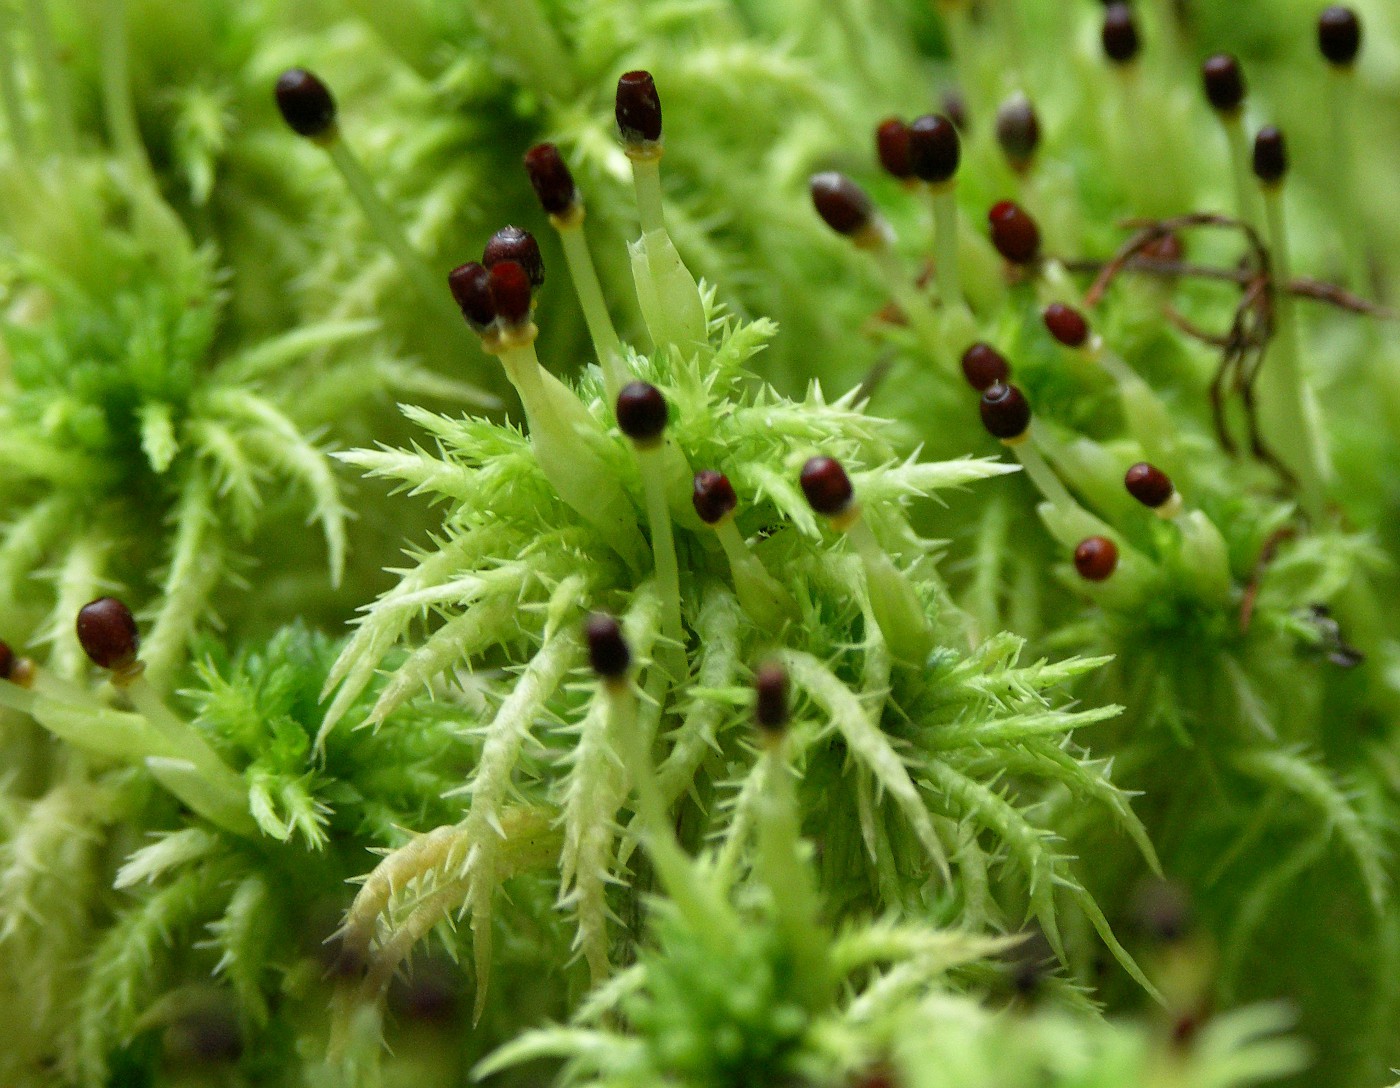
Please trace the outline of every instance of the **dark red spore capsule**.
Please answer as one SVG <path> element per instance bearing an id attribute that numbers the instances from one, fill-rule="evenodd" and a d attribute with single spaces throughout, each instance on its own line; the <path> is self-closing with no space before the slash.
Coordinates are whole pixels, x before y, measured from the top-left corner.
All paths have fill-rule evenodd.
<path id="1" fill-rule="evenodd" d="M 643 381 L 631 381 L 621 389 L 616 402 L 616 417 L 620 428 L 625 435 L 639 443 L 653 443 L 661 437 L 668 420 L 668 406 L 664 396 L 655 386 Z"/>
<path id="2" fill-rule="evenodd" d="M 852 483 L 842 465 L 835 459 L 823 456 L 809 458 L 800 472 L 800 482 L 804 495 L 814 511 L 825 516 L 837 516 L 847 511 L 853 502 L 854 494 Z"/>
<path id="3" fill-rule="evenodd" d="M 695 511 L 704 523 L 714 525 L 721 521 L 737 507 L 737 497 L 728 478 L 721 473 L 711 470 L 702 470 L 694 475 L 692 500 Z"/>
<path id="4" fill-rule="evenodd" d="M 1149 463 L 1142 462 L 1132 465 L 1127 471 L 1124 480 L 1125 486 L 1130 495 L 1145 506 L 1156 509 L 1168 502 L 1175 493 L 1174 485 L 1168 475 Z"/>
<path id="5" fill-rule="evenodd" d="M 1133 62 L 1140 52 L 1141 44 L 1135 17 L 1130 6 L 1124 3 L 1114 3 L 1106 9 L 1101 35 L 1101 40 L 1105 55 L 1115 64 L 1123 65 Z"/>
<path id="6" fill-rule="evenodd" d="M 521 325 L 529 319 L 532 294 L 532 285 L 528 274 L 518 262 L 511 260 L 501 260 L 488 270 L 491 301 L 498 317 L 507 325 Z"/>
<path id="7" fill-rule="evenodd" d="M 910 166 L 915 176 L 930 184 L 943 184 L 953 177 L 960 163 L 960 139 L 955 126 L 948 118 L 937 114 L 928 114 L 918 118 L 909 125 L 908 150 Z"/>
<path id="8" fill-rule="evenodd" d="M 869 197 L 859 186 L 844 175 L 834 172 L 824 172 L 814 175 L 810 180 L 809 187 L 814 206 L 818 213 L 831 229 L 845 236 L 857 235 L 871 223 L 873 207 Z"/>
<path id="9" fill-rule="evenodd" d="M 285 121 L 294 132 L 308 138 L 317 138 L 329 132 L 335 124 L 337 112 L 334 99 L 326 85 L 314 74 L 302 68 L 293 68 L 282 73 L 275 86 L 275 96 L 278 107 Z"/>
<path id="10" fill-rule="evenodd" d="M 531 233 L 519 227 L 509 225 L 494 233 L 484 248 L 481 263 L 489 270 L 502 261 L 508 260 L 516 262 L 525 270 L 532 287 L 536 289 L 543 285 L 545 278 L 545 268 L 537 241 Z"/>
<path id="11" fill-rule="evenodd" d="M 897 117 L 891 117 L 880 123 L 876 129 L 876 149 L 881 166 L 892 176 L 902 181 L 913 177 L 913 169 L 910 162 L 909 147 L 909 126 Z"/>
<path id="12" fill-rule="evenodd" d="M 1052 336 L 1062 345 L 1072 348 L 1082 347 L 1088 341 L 1090 329 L 1087 321 L 1080 311 L 1070 306 L 1059 303 L 1053 303 L 1045 308 L 1042 315 L 1045 326 Z"/>
<path id="13" fill-rule="evenodd" d="M 1039 229 L 1033 217 L 1016 203 L 1009 201 L 1000 201 L 991 208 L 988 215 L 993 245 L 1007 262 L 1019 265 L 1027 265 L 1033 263 L 1039 255 L 1041 242 Z"/>
<path id="14" fill-rule="evenodd" d="M 7 642 L 0 640 L 0 679 L 10 680 L 13 674 L 16 658 L 12 649 Z"/>
<path id="15" fill-rule="evenodd" d="M 455 300 L 469 324 L 479 333 L 494 322 L 496 315 L 495 305 L 492 299 L 490 283 L 490 272 L 479 262 L 468 262 L 453 269 L 448 278 L 449 287 Z"/>
<path id="16" fill-rule="evenodd" d="M 993 437 L 1003 440 L 1015 440 L 1025 434 L 1031 422 L 1031 408 L 1024 395 L 1016 385 L 1002 382 L 995 382 L 983 391 L 980 403 L 980 413 L 985 428 Z"/>
<path id="17" fill-rule="evenodd" d="M 1288 170 L 1288 160 L 1285 140 L 1281 131 L 1276 126 L 1266 126 L 1257 133 L 1253 150 L 1253 169 L 1256 176 L 1263 184 L 1270 185 L 1277 184 L 1282 180 Z"/>
<path id="18" fill-rule="evenodd" d="M 634 144 L 659 141 L 662 134 L 662 118 L 661 105 L 652 75 L 648 71 L 639 71 L 626 72 L 618 81 L 615 103 L 615 114 L 618 128 L 625 143 Z"/>
<path id="19" fill-rule="evenodd" d="M 1080 576 L 1086 580 L 1094 582 L 1104 581 L 1114 573 L 1118 563 L 1118 549 L 1112 541 L 1102 536 L 1093 536 L 1081 541 L 1074 551 L 1074 565 Z"/>
<path id="20" fill-rule="evenodd" d="M 770 662 L 760 666 L 755 675 L 755 721 L 759 729 L 768 735 L 781 734 L 788 724 L 790 712 L 789 703 L 789 678 L 786 670 L 780 663 Z"/>
<path id="21" fill-rule="evenodd" d="M 1041 132 L 1037 114 L 1031 102 L 1024 95 L 1018 95 L 1003 103 L 998 109 L 996 119 L 996 133 L 999 144 L 1010 165 L 1017 170 L 1025 170 L 1032 161 L 1041 141 Z"/>
<path id="22" fill-rule="evenodd" d="M 615 680 L 625 677 L 631 665 L 631 653 L 617 620 L 610 615 L 595 612 L 590 614 L 585 621 L 584 630 L 591 667 L 596 674 L 604 679 Z"/>
<path id="23" fill-rule="evenodd" d="M 988 343 L 978 341 L 968 347 L 961 357 L 961 364 L 964 375 L 969 385 L 975 390 L 980 392 L 999 382 L 1005 382 L 1010 374 L 1010 365 L 1006 358 Z"/>
<path id="24" fill-rule="evenodd" d="M 1232 114 L 1238 111 L 1246 94 L 1246 88 L 1241 68 L 1235 57 L 1225 52 L 1210 56 L 1202 65 L 1202 79 L 1206 96 L 1213 109 L 1224 114 Z"/>
<path id="25" fill-rule="evenodd" d="M 90 602 L 79 611 L 76 622 L 77 638 L 84 651 L 93 663 L 101 668 L 117 671 L 125 670 L 135 663 L 140 644 L 139 633 L 133 615 L 124 603 L 112 597 L 104 597 Z"/>
<path id="26" fill-rule="evenodd" d="M 549 143 L 542 143 L 531 148 L 524 156 L 524 163 L 528 178 L 544 211 L 551 215 L 562 215 L 575 205 L 578 199 L 577 191 L 573 177 L 556 145 Z"/>
<path id="27" fill-rule="evenodd" d="M 1359 18 L 1353 10 L 1343 5 L 1333 5 L 1324 10 L 1319 17 L 1317 30 L 1319 49 L 1327 61 L 1337 67 L 1347 67 L 1354 63 L 1361 44 L 1361 26 Z"/>

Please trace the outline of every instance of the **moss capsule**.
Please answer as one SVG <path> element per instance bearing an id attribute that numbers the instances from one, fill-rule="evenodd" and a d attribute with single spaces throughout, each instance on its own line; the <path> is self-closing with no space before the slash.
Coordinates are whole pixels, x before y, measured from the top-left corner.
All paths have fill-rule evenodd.
<path id="1" fill-rule="evenodd" d="M 1022 437 L 1029 428 L 1032 415 L 1029 403 L 1019 388 L 1015 385 L 998 381 L 987 387 L 983 392 L 980 403 L 980 413 L 985 429 L 994 437 L 1004 441 L 1014 441 Z"/>
<path id="2" fill-rule="evenodd" d="M 537 289 L 543 285 L 545 278 L 544 264 L 537 241 L 531 233 L 519 227 L 509 225 L 495 232 L 488 241 L 483 251 L 481 262 L 488 270 L 504 260 L 514 261 L 524 269 L 533 288 Z"/>
<path id="3" fill-rule="evenodd" d="M 557 146 L 551 143 L 541 143 L 531 148 L 524 156 L 524 163 L 527 175 L 543 210 L 549 215 L 563 215 L 576 205 L 578 197 L 574 179 Z"/>
<path id="4" fill-rule="evenodd" d="M 1100 536 L 1092 536 L 1084 540 L 1076 547 L 1073 558 L 1074 565 L 1079 575 L 1087 581 L 1101 582 L 1109 578 L 1116 569 L 1119 557 L 1117 547 L 1110 539 Z"/>
<path id="5" fill-rule="evenodd" d="M 1218 53 L 1208 58 L 1202 65 L 1202 80 L 1206 96 L 1212 108 L 1221 114 L 1232 115 L 1239 111 L 1246 93 L 1246 88 L 1241 68 L 1235 57 L 1227 53 Z"/>
<path id="6" fill-rule="evenodd" d="M 1141 43 L 1135 16 L 1127 3 L 1113 3 L 1106 9 L 1101 34 L 1102 47 L 1107 58 L 1116 65 L 1125 65 L 1134 61 L 1140 53 Z"/>
<path id="7" fill-rule="evenodd" d="M 853 502 L 854 495 L 852 483 L 842 465 L 835 459 L 824 456 L 809 458 L 800 472 L 800 482 L 804 495 L 814 511 L 825 516 L 835 517 L 847 511 Z"/>
<path id="8" fill-rule="evenodd" d="M 975 390 L 980 392 L 997 383 L 1006 381 L 1010 374 L 1010 365 L 1004 356 L 988 343 L 978 341 L 968 347 L 961 357 L 961 367 L 968 384 Z"/>
<path id="9" fill-rule="evenodd" d="M 617 620 L 610 615 L 594 612 L 585 619 L 584 630 L 591 668 L 601 678 L 614 681 L 624 679 L 631 665 L 631 653 Z"/>
<path id="10" fill-rule="evenodd" d="M 628 72 L 621 76 L 617 85 L 615 103 L 616 122 L 624 143 L 632 146 L 658 142 L 662 135 L 662 116 L 661 105 L 653 77 L 648 71 L 637 70 Z"/>
<path id="11" fill-rule="evenodd" d="M 880 123 L 876 129 L 876 149 L 878 158 L 883 168 L 892 176 L 900 180 L 906 180 L 914 177 L 909 152 L 909 126 L 897 117 L 891 117 Z"/>
<path id="12" fill-rule="evenodd" d="M 336 104 L 330 90 L 316 75 L 302 68 L 293 68 L 282 73 L 275 86 L 275 98 L 280 112 L 288 126 L 299 135 L 314 139 L 326 136 L 334 129 L 337 113 Z"/>
<path id="13" fill-rule="evenodd" d="M 910 166 L 915 176 L 931 184 L 943 184 L 953 177 L 959 166 L 961 154 L 960 140 L 956 128 L 948 118 L 937 114 L 929 114 L 918 118 L 910 124 L 908 135 L 908 151 Z"/>
<path id="14" fill-rule="evenodd" d="M 626 436 L 641 445 L 653 445 L 660 439 L 668 420 L 668 406 L 664 395 L 655 386 L 643 381 L 632 381 L 622 388 L 616 402 L 616 416 L 619 427 Z"/>
<path id="15" fill-rule="evenodd" d="M 1033 217 L 1022 207 L 1011 201 L 1001 201 L 993 206 L 988 214 L 992 242 L 1003 258 L 1012 264 L 1025 265 L 1033 263 L 1039 256 L 1041 242 L 1039 229 Z"/>
<path id="16" fill-rule="evenodd" d="M 755 674 L 755 723 L 765 735 L 780 735 L 785 731 L 790 717 L 789 698 L 789 678 L 786 670 L 779 662 L 769 662 L 760 666 Z"/>
<path id="17" fill-rule="evenodd" d="M 1146 462 L 1140 462 L 1130 467 L 1125 474 L 1124 482 L 1127 490 L 1134 499 L 1151 509 L 1158 509 L 1170 501 L 1175 494 L 1175 489 L 1172 481 L 1168 475 L 1156 467 Z"/>
<path id="18" fill-rule="evenodd" d="M 695 474 L 693 482 L 692 502 L 696 513 L 704 523 L 711 525 L 717 524 L 732 513 L 737 506 L 737 497 L 728 478 L 721 473 L 711 470 L 703 470 Z"/>
<path id="19" fill-rule="evenodd" d="M 1073 307 L 1060 303 L 1052 303 L 1044 309 L 1042 316 L 1045 326 L 1055 340 L 1064 346 L 1072 348 L 1081 348 L 1088 340 L 1090 331 L 1088 322 L 1080 311 Z"/>
<path id="20" fill-rule="evenodd" d="M 117 598 L 103 597 L 89 603 L 79 611 L 76 623 L 77 638 L 83 650 L 94 664 L 101 668 L 122 672 L 136 663 L 140 640 L 136 622 L 128 607 Z"/>
<path id="21" fill-rule="evenodd" d="M 1276 126 L 1266 126 L 1257 133 L 1253 150 L 1253 170 L 1260 182 L 1266 185 L 1276 185 L 1282 181 L 1288 169 L 1288 160 L 1285 140 L 1281 131 Z"/>
<path id="22" fill-rule="evenodd" d="M 481 333 L 495 321 L 496 312 L 490 289 L 490 272 L 479 262 L 469 262 L 453 269 L 448 278 L 449 288 L 465 319 L 474 330 Z"/>
<path id="23" fill-rule="evenodd" d="M 1319 49 L 1326 60 L 1335 67 L 1348 67 L 1353 64 L 1358 54 L 1361 43 L 1361 23 L 1355 11 L 1344 5 L 1333 5 L 1325 9 L 1319 16 L 1317 27 Z"/>
<path id="24" fill-rule="evenodd" d="M 1003 153 L 1014 170 L 1023 171 L 1028 168 L 1040 144 L 1041 132 L 1037 114 L 1031 102 L 1023 95 L 1017 94 L 1002 104 L 998 109 L 996 117 L 996 136 Z"/>
<path id="25" fill-rule="evenodd" d="M 521 325 L 529 319 L 532 288 L 528 273 L 518 262 L 511 260 L 501 260 L 488 270 L 490 297 L 496 314 L 505 325 Z"/>
<path id="26" fill-rule="evenodd" d="M 852 236 L 860 233 L 871 224 L 874 206 L 863 189 L 846 176 L 835 172 L 822 172 L 810 178 L 809 188 L 815 209 L 831 229 L 844 236 Z"/>

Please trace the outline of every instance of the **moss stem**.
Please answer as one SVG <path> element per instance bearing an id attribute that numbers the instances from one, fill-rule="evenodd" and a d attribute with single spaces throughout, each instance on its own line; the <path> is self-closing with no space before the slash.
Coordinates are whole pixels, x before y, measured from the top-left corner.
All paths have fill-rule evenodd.
<path id="1" fill-rule="evenodd" d="M 14 44 L 15 23 L 8 4 L 0 3 L 0 102 L 3 106 L 10 140 L 21 158 L 26 157 L 32 148 L 32 137 L 18 80 L 17 53 Z"/>
<path id="2" fill-rule="evenodd" d="M 631 377 L 625 365 L 621 343 L 608 310 L 583 229 L 584 212 L 581 204 L 576 204 L 566 216 L 551 215 L 550 220 L 559 235 L 571 277 L 603 375 L 608 403 L 615 403 L 619 392 Z"/>
<path id="3" fill-rule="evenodd" d="M 654 448 L 637 448 L 636 452 L 643 484 L 657 585 L 662 604 L 662 633 L 668 642 L 660 655 L 675 685 L 685 681 L 684 633 L 681 619 L 679 576 L 672 523 L 666 492 L 666 468 L 664 452 L 659 444 Z"/>
<path id="4" fill-rule="evenodd" d="M 103 106 L 109 135 L 119 156 L 127 165 L 132 174 L 154 184 L 154 177 L 140 134 L 130 87 L 128 59 L 126 0 L 104 0 L 102 11 L 102 31 L 101 54 Z"/>
<path id="5" fill-rule="evenodd" d="M 76 152 L 78 144 L 71 100 L 48 15 L 48 0 L 25 0 L 25 20 L 33 42 L 37 74 L 42 97 L 47 107 L 51 137 L 55 149 L 60 155 L 71 156 Z"/>
<path id="6" fill-rule="evenodd" d="M 403 272 L 413 283 L 422 296 L 436 311 L 448 314 L 453 328 L 462 324 L 451 307 L 439 277 L 434 274 L 422 254 L 412 245 L 392 211 L 380 195 L 363 165 L 339 133 L 322 144 L 377 238 L 389 251 Z"/>
<path id="7" fill-rule="evenodd" d="M 1266 437 L 1297 478 L 1302 506 L 1311 519 L 1318 520 L 1325 510 L 1327 481 L 1330 473 L 1317 402 L 1303 372 L 1294 302 L 1288 291 L 1273 290 L 1275 335 L 1261 368 L 1259 383 L 1260 403 L 1268 432 Z M 1271 257 L 1273 283 L 1290 283 L 1291 268 L 1282 185 L 1268 185 L 1263 187 L 1263 199 Z"/>
<path id="8" fill-rule="evenodd" d="M 1236 216 L 1250 226 L 1258 226 L 1258 213 L 1252 169 L 1249 140 L 1245 130 L 1241 110 L 1221 117 L 1221 123 L 1227 138 L 1232 178 L 1235 190 Z"/>
<path id="9" fill-rule="evenodd" d="M 1330 114 L 1330 148 L 1331 170 L 1342 207 L 1341 213 L 1333 218 L 1342 220 L 1341 239 L 1345 248 L 1344 263 L 1348 284 L 1354 290 L 1367 295 L 1369 286 L 1367 233 L 1362 215 L 1364 204 L 1360 197 L 1353 133 L 1353 100 L 1356 81 L 1352 66 L 1333 67 L 1328 76 L 1328 91 Z"/>

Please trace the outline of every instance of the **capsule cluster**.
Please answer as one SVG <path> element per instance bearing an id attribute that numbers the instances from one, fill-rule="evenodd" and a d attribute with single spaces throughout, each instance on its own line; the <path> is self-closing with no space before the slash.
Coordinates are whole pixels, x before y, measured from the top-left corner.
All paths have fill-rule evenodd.
<path id="1" fill-rule="evenodd" d="M 449 289 L 469 327 L 490 344 L 502 331 L 518 330 L 529 324 L 535 291 L 544 283 L 545 271 L 537 241 L 529 232 L 514 226 L 507 226 L 496 232 L 486 244 L 480 261 L 457 266 L 448 275 Z"/>

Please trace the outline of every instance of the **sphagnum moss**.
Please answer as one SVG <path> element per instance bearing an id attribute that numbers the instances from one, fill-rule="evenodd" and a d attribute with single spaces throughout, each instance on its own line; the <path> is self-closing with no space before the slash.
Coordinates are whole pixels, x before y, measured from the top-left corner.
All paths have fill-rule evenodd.
<path id="1" fill-rule="evenodd" d="M 6 413 L 0 679 L 0 1008 L 0 1079 L 11 1084 L 462 1082 L 476 1074 L 535 1080 L 540 1056 L 595 1084 L 1229 1084 L 1287 1076 L 1374 1088 L 1399 1061 L 1400 915 L 1391 894 L 1399 641 L 1393 616 L 1396 501 L 1386 482 L 1400 410 L 1394 335 L 1371 299 L 1393 295 L 1396 221 L 1381 184 L 1396 168 L 1394 25 L 1381 5 L 1096 5 L 775 1 L 671 9 L 634 0 L 356 6 L 357 15 L 105 0 L 91 27 L 63 2 L 0 12 Z M 515 387 L 525 428 L 443 410 Z M 430 501 L 388 497 L 333 470 L 326 449 Z M 358 605 L 366 608 L 344 644 L 306 629 Z M 942 511 L 919 497 L 982 480 Z M 554 230 L 532 237 L 530 186 Z M 408 567 L 371 575 L 407 539 Z M 1144 1021 L 1093 1019 L 1093 1000 Z M 310 512 L 326 544 L 292 528 Z"/>

